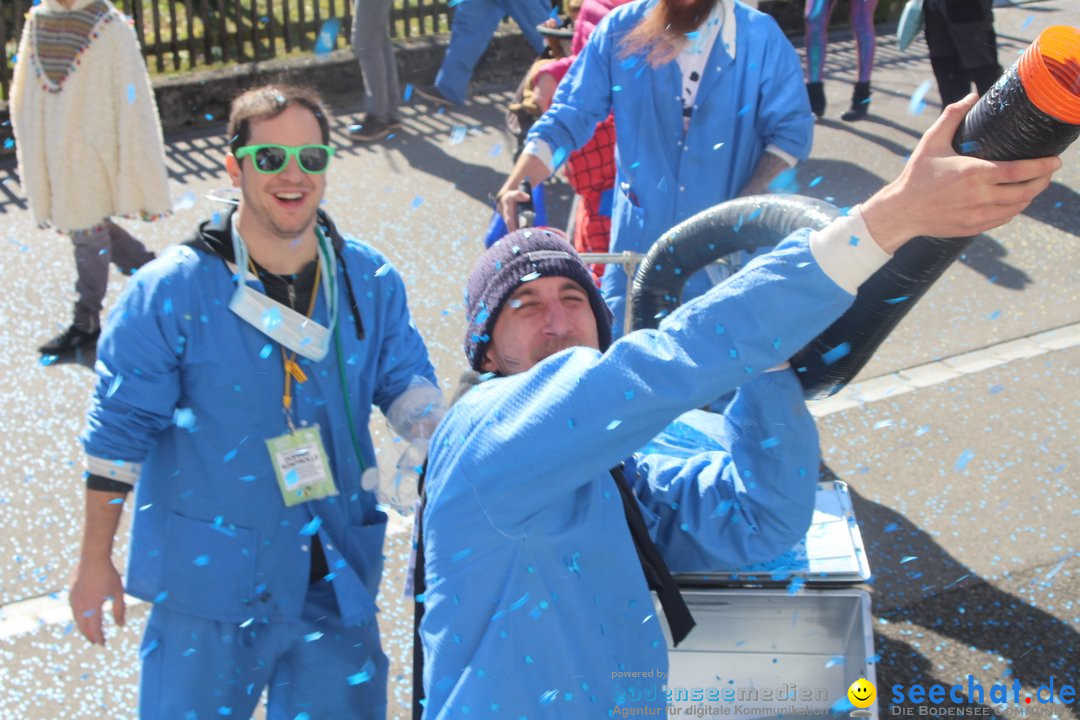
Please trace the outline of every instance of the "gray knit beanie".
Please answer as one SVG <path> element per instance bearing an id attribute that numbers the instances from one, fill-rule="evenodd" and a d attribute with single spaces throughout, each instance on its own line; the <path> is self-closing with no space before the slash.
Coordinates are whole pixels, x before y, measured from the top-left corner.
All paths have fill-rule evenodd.
<path id="1" fill-rule="evenodd" d="M 587 267 L 561 232 L 550 228 L 527 228 L 513 231 L 491 246 L 477 262 L 470 276 L 465 297 L 467 328 L 464 347 L 470 366 L 479 372 L 496 321 L 507 299 L 522 284 L 541 277 L 565 277 L 578 283 L 585 291 L 596 319 L 600 349 L 605 351 L 611 342 L 612 315 L 602 298 Z"/>

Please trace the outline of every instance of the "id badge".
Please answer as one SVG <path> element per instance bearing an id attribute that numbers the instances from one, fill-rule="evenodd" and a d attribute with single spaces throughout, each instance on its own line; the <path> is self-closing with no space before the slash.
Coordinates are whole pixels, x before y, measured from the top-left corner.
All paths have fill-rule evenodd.
<path id="1" fill-rule="evenodd" d="M 318 426 L 305 427 L 265 441 L 268 449 L 285 505 L 289 507 L 305 502 L 338 494 L 326 458 L 326 454 Z"/>

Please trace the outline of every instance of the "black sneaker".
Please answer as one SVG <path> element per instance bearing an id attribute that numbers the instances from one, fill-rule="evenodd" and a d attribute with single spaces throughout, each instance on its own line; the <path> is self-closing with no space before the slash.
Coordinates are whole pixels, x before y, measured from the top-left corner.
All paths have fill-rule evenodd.
<path id="1" fill-rule="evenodd" d="M 53 355 L 60 356 L 72 353 L 80 349 L 96 344 L 100 334 L 100 327 L 90 333 L 73 325 L 38 348 L 39 352 L 44 355 Z"/>
<path id="2" fill-rule="evenodd" d="M 461 104 L 443 95 L 436 85 L 432 84 L 430 85 L 414 85 L 414 92 L 426 100 L 433 103 L 443 105 L 451 105 L 456 106 Z"/>
<path id="3" fill-rule="evenodd" d="M 348 132 L 351 139 L 360 142 L 372 142 L 382 138 L 401 127 L 400 119 L 392 118 L 388 120 L 383 120 L 371 115 L 365 115 L 359 124 L 349 125 Z"/>

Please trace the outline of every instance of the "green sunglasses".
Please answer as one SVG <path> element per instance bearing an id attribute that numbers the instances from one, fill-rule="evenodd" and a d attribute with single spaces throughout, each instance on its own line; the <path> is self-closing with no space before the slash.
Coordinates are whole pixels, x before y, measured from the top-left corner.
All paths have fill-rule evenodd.
<path id="1" fill-rule="evenodd" d="M 247 145 L 235 151 L 235 157 L 240 160 L 247 156 L 252 156 L 255 169 L 262 174 L 275 174 L 283 171 L 291 157 L 295 157 L 301 170 L 309 174 L 322 174 L 327 170 L 330 158 L 334 155 L 334 149 L 327 145 L 315 144 L 311 145 L 289 146 L 274 144 Z"/>

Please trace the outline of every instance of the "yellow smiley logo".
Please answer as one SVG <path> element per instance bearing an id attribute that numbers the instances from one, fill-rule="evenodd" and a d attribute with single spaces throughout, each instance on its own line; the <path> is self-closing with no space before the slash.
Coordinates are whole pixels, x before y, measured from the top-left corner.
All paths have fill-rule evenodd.
<path id="1" fill-rule="evenodd" d="M 847 694 L 849 700 L 856 708 L 867 708 L 874 702 L 876 695 L 876 690 L 873 684 L 872 684 L 864 678 L 860 678 L 849 687 Z"/>

